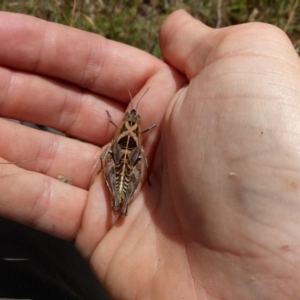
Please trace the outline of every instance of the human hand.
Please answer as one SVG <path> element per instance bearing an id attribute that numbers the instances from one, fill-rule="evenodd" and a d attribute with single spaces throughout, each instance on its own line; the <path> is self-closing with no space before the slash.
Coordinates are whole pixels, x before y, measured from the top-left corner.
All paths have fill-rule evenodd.
<path id="1" fill-rule="evenodd" d="M 161 179 L 166 179 L 167 184 L 161 184 L 160 205 L 155 214 L 158 226 L 156 237 L 165 237 L 170 250 L 163 255 L 161 243 L 155 242 L 157 256 L 155 278 L 156 282 L 163 282 L 163 278 L 169 278 L 164 284 L 166 295 L 173 295 L 169 299 L 256 299 L 296 299 L 299 294 L 299 265 L 300 215 L 299 190 L 300 100 L 300 71 L 299 58 L 285 34 L 273 26 L 257 23 L 252 23 L 214 30 L 203 25 L 183 12 L 176 12 L 167 19 L 163 26 L 161 34 L 161 44 L 163 56 L 166 62 L 187 76 L 189 83 L 169 105 L 162 123 L 161 149 L 164 156 Z M 172 275 L 166 273 L 172 269 Z"/>
<path id="2" fill-rule="evenodd" d="M 107 145 L 116 129 L 110 124 L 105 110 L 109 111 L 117 123 L 121 121 L 129 101 L 126 85 L 128 85 L 136 101 L 149 86 L 150 89 L 139 106 L 143 129 L 154 123 L 159 124 L 170 100 L 177 90 L 187 82 L 186 78 L 152 56 L 134 48 L 105 39 L 96 35 L 22 15 L 0 12 L 0 60 L 1 88 L 0 109 L 2 117 L 13 118 L 53 127 L 88 143 L 35 130 L 0 119 L 1 127 L 0 155 L 7 161 L 13 162 L 18 161 L 31 160 L 22 164 L 0 164 L 1 173 L 0 188 L 0 215 L 43 231 L 64 239 L 75 240 L 78 249 L 87 260 L 91 260 L 91 264 L 102 283 L 107 273 L 104 269 L 98 269 L 98 260 L 93 258 L 101 245 L 109 249 L 104 241 L 112 236 L 116 243 L 131 227 L 144 203 L 145 193 L 141 193 L 133 203 L 137 204 L 129 208 L 129 217 L 117 221 L 118 215 L 110 208 L 110 197 L 102 174 L 97 175 L 100 165 L 101 146 Z M 150 133 L 143 136 L 145 149 L 151 166 L 156 144 L 160 136 L 160 130 L 156 129 Z M 63 176 L 72 180 L 73 186 L 57 181 L 58 176 Z M 114 290 L 106 283 L 108 291 L 112 294 Z M 140 215 L 149 214 L 146 208 Z"/>
<path id="3" fill-rule="evenodd" d="M 298 58 L 287 39 L 278 29 L 260 24 L 250 24 L 215 30 L 206 27 L 183 12 L 177 12 L 168 18 L 162 29 L 161 38 L 163 56 L 168 63 L 184 75 L 182 76 L 154 58 L 130 47 L 106 41 L 97 36 L 21 16 L 14 20 L 10 32 L 6 31 L 0 35 L 5 42 L 0 50 L 0 64 L 17 70 L 2 70 L 3 84 L 7 83 L 1 107 L 2 115 L 26 120 L 50 126 L 92 143 L 102 146 L 112 137 L 114 129 L 108 122 L 105 109 L 110 111 L 117 123 L 121 120 L 128 98 L 124 90 L 124 83 L 128 83 L 134 94 L 144 86 L 152 88 L 140 106 L 144 127 L 156 123 L 161 127 L 146 135 L 145 147 L 150 156 L 152 187 L 145 184 L 129 208 L 128 217 L 119 219 L 111 210 L 108 192 L 101 174 L 95 177 L 99 164 L 100 151 L 98 147 L 73 140 L 27 129 L 3 122 L 1 153 L 10 161 L 36 157 L 36 161 L 21 166 L 33 172 L 11 165 L 2 165 L 0 210 L 2 215 L 66 239 L 75 239 L 77 247 L 84 257 L 90 260 L 92 268 L 114 299 L 177 299 L 183 297 L 187 299 L 260 299 L 265 298 L 280 299 L 289 292 L 297 294 L 297 273 L 293 268 L 297 261 L 297 172 L 297 136 L 296 117 L 299 75 Z M 55 180 L 59 174 L 73 179 L 74 186 L 69 186 Z M 176 90 L 185 83 L 185 76 L 189 79 L 189 85 L 175 94 Z M 5 25 L 11 16 L 6 13 L 2 21 Z M 44 75 L 54 77 L 48 80 Z"/>

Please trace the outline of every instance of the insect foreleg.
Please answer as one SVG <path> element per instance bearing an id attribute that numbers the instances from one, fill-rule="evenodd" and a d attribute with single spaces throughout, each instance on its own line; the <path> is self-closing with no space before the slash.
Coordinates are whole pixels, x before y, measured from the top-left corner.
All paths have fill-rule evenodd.
<path id="1" fill-rule="evenodd" d="M 155 125 L 157 124 L 154 124 L 152 125 L 141 132 L 141 134 L 142 134 L 149 131 L 157 126 Z"/>
<path id="2" fill-rule="evenodd" d="M 113 120 L 109 112 L 108 111 L 107 109 L 106 112 L 109 118 L 110 123 L 114 125 L 116 128 L 119 128 Z"/>

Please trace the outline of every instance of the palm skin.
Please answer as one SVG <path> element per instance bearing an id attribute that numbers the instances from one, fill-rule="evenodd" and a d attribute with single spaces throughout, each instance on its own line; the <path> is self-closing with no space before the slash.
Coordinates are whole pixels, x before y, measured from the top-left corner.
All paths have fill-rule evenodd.
<path id="1" fill-rule="evenodd" d="M 120 122 L 128 101 L 124 86 L 127 82 L 135 95 L 140 89 L 137 99 L 149 85 L 150 90 L 139 106 L 143 129 L 157 122 L 158 128 L 144 135 L 144 144 L 151 166 L 150 178 L 152 186 L 144 184 L 131 205 L 126 218 L 120 218 L 110 209 L 110 197 L 102 175 L 98 175 L 100 148 L 86 143 L 25 129 L 20 134 L 20 129 L 8 122 L 1 124 L 3 132 L 0 151 L 3 157 L 10 161 L 36 157 L 36 161 L 18 167 L 13 165 L 2 165 L 0 211 L 2 215 L 65 239 L 74 239 L 78 250 L 90 263 L 93 270 L 113 299 L 295 299 L 300 293 L 298 285 L 299 277 L 299 163 L 300 125 L 299 120 L 299 59 L 285 35 L 274 27 L 262 24 L 250 24 L 214 30 L 193 19 L 182 10 L 172 14 L 165 22 L 161 31 L 161 46 L 165 64 L 148 55 L 130 47 L 105 41 L 100 37 L 21 16 L 13 19 L 11 14 L 3 14 L 4 23 L 11 22 L 15 39 L 10 39 L 6 30 L 1 36 L 7 43 L 0 50 L 0 61 L 18 80 L 8 80 L 6 98 L 1 99 L 2 115 L 48 125 L 102 147 L 111 139 L 115 129 L 109 123 L 104 109 L 109 110 L 116 123 Z M 26 27 L 27 43 L 36 47 L 21 47 L 21 25 L 25 21 L 34 25 Z M 54 179 L 60 174 L 73 179 L 73 186 L 66 185 Z M 51 43 L 39 43 L 43 25 Z M 17 81 L 23 94 L 9 92 Z M 71 41 L 77 47 L 75 54 L 65 46 Z M 40 97 L 32 97 L 42 90 Z M 102 46 L 100 53 L 94 50 Z"/>

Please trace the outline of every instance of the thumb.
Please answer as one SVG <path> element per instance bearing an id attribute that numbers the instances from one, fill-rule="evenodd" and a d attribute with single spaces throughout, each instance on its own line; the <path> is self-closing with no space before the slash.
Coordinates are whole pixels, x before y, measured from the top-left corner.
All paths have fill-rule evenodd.
<path id="1" fill-rule="evenodd" d="M 237 57 L 241 58 L 250 57 L 261 57 L 264 61 L 266 57 L 275 59 L 285 57 L 293 64 L 298 64 L 299 58 L 291 43 L 285 33 L 276 27 L 265 23 L 250 23 L 218 29 L 212 29 L 182 10 L 178 10 L 173 13 L 166 19 L 161 28 L 160 37 L 161 50 L 164 60 L 173 67 L 186 75 L 189 80 L 197 75 L 206 67 L 210 66 L 216 61 L 220 60 L 227 62 L 226 58 Z M 234 65 L 230 62 L 229 67 Z M 239 66 L 234 66 L 235 70 Z"/>
<path id="2" fill-rule="evenodd" d="M 189 75 L 186 71 L 186 62 L 195 50 L 200 51 L 195 68 L 199 71 L 203 66 L 205 62 L 205 59 L 213 46 L 208 42 L 206 42 L 208 38 L 215 30 L 205 25 L 201 22 L 195 19 L 183 10 L 177 10 L 166 19 L 161 28 L 160 35 L 160 42 L 162 55 L 165 61 L 181 72 L 186 74 L 189 79 L 192 74 Z"/>

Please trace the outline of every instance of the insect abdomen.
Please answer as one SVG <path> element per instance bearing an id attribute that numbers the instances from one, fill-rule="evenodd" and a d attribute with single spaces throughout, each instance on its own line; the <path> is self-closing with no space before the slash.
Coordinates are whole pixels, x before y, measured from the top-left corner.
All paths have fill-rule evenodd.
<path id="1" fill-rule="evenodd" d="M 129 178 L 126 174 L 126 163 L 122 163 L 124 164 L 120 164 L 120 166 L 116 168 L 116 185 L 118 194 L 120 195 L 122 200 L 124 200 L 126 193 L 126 192 L 128 188 Z"/>

